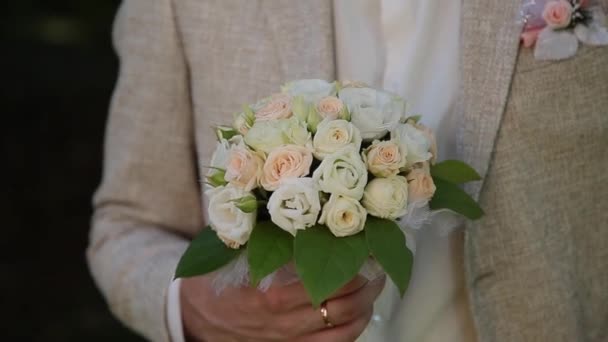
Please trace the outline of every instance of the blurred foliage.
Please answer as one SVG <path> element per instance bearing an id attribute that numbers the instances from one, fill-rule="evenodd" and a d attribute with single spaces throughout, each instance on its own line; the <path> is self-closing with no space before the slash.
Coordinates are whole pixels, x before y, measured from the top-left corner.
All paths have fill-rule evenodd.
<path id="1" fill-rule="evenodd" d="M 2 321 L 6 323 L 0 331 L 0 341 L 142 341 L 113 318 L 90 276 L 85 261 L 85 256 L 91 211 L 91 196 L 100 180 L 102 142 L 107 110 L 117 71 L 117 61 L 111 46 L 111 26 L 119 0 L 17 0 L 4 2 L 0 24 L 2 51 L 0 56 L 5 76 L 0 84 L 2 123 L 1 147 L 3 184 L 0 200 L 2 223 L 2 237 L 0 241 L 0 272 L 4 277 L 0 284 Z"/>

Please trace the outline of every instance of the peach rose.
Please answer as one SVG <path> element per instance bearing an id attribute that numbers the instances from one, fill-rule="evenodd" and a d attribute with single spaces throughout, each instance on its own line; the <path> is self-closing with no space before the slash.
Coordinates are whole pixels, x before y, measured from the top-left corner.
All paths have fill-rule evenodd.
<path id="1" fill-rule="evenodd" d="M 430 200 L 433 196 L 436 190 L 435 185 L 431 176 L 424 168 L 418 168 L 412 170 L 407 176 L 406 178 L 408 182 L 408 188 L 409 202 L 426 202 Z"/>
<path id="2" fill-rule="evenodd" d="M 263 188 L 269 191 L 273 191 L 277 189 L 283 179 L 302 177 L 309 174 L 311 165 L 313 160 L 312 151 L 306 147 L 295 145 L 284 145 L 273 150 L 269 154 L 263 167 L 262 181 L 261 182 Z"/>
<path id="3" fill-rule="evenodd" d="M 263 121 L 279 119 L 284 119 L 289 118 L 292 114 L 292 100 L 290 96 L 286 94 L 276 94 L 271 96 L 267 103 L 262 107 L 255 112 L 256 120 Z"/>
<path id="4" fill-rule="evenodd" d="M 545 6 L 543 11 L 542 16 L 548 26 L 554 29 L 558 29 L 567 27 L 570 24 L 573 10 L 572 5 L 568 1 L 564 0 L 558 0 L 556 1 L 551 1 L 547 2 Z"/>
<path id="5" fill-rule="evenodd" d="M 374 141 L 372 145 L 365 149 L 362 156 L 368 170 L 374 175 L 378 177 L 387 177 L 397 175 L 400 171 L 400 169 L 404 168 L 406 163 L 406 151 L 402 151 L 398 144 L 394 141 L 391 140 L 387 141 Z"/>
<path id="6" fill-rule="evenodd" d="M 246 191 L 250 191 L 258 186 L 262 175 L 262 170 L 264 163 L 262 155 L 248 149 L 244 144 L 233 146 L 229 154 L 228 162 L 224 179 L 236 187 L 244 189 Z"/>
<path id="7" fill-rule="evenodd" d="M 334 96 L 327 96 L 320 100 L 317 106 L 317 110 L 321 117 L 325 119 L 334 120 L 338 119 L 340 115 L 344 108 L 343 102 Z"/>

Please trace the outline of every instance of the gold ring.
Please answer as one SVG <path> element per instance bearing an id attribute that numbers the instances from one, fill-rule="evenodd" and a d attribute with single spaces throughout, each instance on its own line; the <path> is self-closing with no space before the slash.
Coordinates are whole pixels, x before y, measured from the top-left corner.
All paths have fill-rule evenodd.
<path id="1" fill-rule="evenodd" d="M 328 311 L 326 306 L 327 302 L 325 300 L 321 305 L 320 310 L 322 318 L 325 324 L 326 328 L 331 328 L 334 326 L 329 319 L 329 316 Z"/>

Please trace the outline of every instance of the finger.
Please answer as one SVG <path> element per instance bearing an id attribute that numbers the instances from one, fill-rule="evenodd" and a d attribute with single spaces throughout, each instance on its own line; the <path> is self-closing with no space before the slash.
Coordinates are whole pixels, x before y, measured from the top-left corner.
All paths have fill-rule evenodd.
<path id="1" fill-rule="evenodd" d="M 329 321 L 334 325 L 340 325 L 355 320 L 360 316 L 366 313 L 370 308 L 373 309 L 373 303 L 382 291 L 385 284 L 385 276 L 382 277 L 370 282 L 362 288 L 348 295 L 327 301 L 326 306 Z M 325 326 L 324 322 L 321 320 L 322 324 L 321 329 Z"/>
<path id="2" fill-rule="evenodd" d="M 352 322 L 331 328 L 329 328 L 315 332 L 295 340 L 298 342 L 351 342 L 356 340 L 366 328 L 370 320 L 374 310 L 369 310 Z"/>
<path id="3" fill-rule="evenodd" d="M 271 286 L 266 294 L 269 306 L 270 312 L 281 313 L 288 312 L 300 308 L 310 308 L 311 301 L 301 281 L 296 282 L 288 285 L 280 286 Z M 329 298 L 338 298 L 349 294 L 355 292 L 363 287 L 369 282 L 365 277 L 357 276 Z"/>
<path id="4" fill-rule="evenodd" d="M 357 319 L 371 309 L 375 300 L 384 287 L 385 279 L 386 278 L 382 277 L 351 293 L 335 299 L 329 300 L 325 303 L 325 307 L 328 313 L 328 320 L 334 325 L 341 325 Z M 293 331 L 295 336 L 306 334 L 326 328 L 326 323 L 322 315 L 320 308 L 314 308 L 310 305 L 294 310 L 293 312 L 278 318 L 280 326 L 284 327 L 286 331 Z"/>
<path id="5" fill-rule="evenodd" d="M 265 302 L 269 311 L 273 313 L 284 313 L 292 311 L 299 308 L 310 306 L 311 301 L 302 283 L 298 281 L 298 282 L 292 284 L 281 286 L 271 286 L 264 294 Z"/>
<path id="6" fill-rule="evenodd" d="M 362 288 L 367 284 L 370 283 L 368 279 L 359 275 L 356 276 L 356 277 L 344 286 L 331 296 L 330 297 L 329 299 L 333 299 L 341 297 L 355 292 Z"/>

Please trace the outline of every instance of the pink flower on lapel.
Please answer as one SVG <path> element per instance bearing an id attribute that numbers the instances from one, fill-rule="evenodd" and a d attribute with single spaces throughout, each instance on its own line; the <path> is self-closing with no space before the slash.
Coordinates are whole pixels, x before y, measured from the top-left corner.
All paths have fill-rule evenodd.
<path id="1" fill-rule="evenodd" d="M 536 42 L 538 38 L 538 36 L 542 29 L 538 28 L 539 29 L 533 29 L 525 31 L 521 34 L 521 37 L 522 45 L 527 48 L 531 48 Z"/>
<path id="2" fill-rule="evenodd" d="M 521 12 L 525 24 L 520 39 L 524 47 L 534 47 L 534 55 L 537 60 L 557 60 L 569 58 L 575 55 L 580 44 L 599 46 L 608 44 L 608 30 L 606 26 L 606 17 L 601 7 L 596 2 L 587 0 L 525 0 Z"/>
<path id="3" fill-rule="evenodd" d="M 547 2 L 544 8 L 542 15 L 543 18 L 549 27 L 557 29 L 568 27 L 571 21 L 574 8 L 569 1 L 563 0 L 553 1 Z"/>

